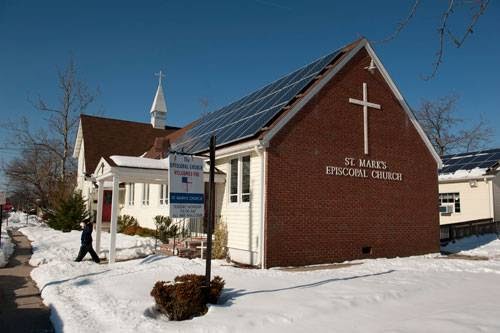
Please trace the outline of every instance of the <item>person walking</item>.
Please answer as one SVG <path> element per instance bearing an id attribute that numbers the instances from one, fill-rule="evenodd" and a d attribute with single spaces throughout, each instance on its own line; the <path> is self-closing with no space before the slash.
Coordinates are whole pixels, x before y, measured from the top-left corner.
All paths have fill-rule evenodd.
<path id="1" fill-rule="evenodd" d="M 93 226 L 89 218 L 87 218 L 80 224 L 82 228 L 81 241 L 81 246 L 77 257 L 74 262 L 80 262 L 84 258 L 87 253 L 91 253 L 90 254 L 94 262 L 100 263 L 100 258 L 94 250 L 92 246 L 92 232 Z"/>

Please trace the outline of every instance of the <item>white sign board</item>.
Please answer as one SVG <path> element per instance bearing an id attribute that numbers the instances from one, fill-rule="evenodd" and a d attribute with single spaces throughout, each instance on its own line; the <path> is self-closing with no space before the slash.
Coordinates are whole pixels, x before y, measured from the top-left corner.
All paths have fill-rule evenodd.
<path id="1" fill-rule="evenodd" d="M 204 213 L 204 188 L 203 159 L 198 157 L 183 155 L 170 154 L 168 158 L 168 165 L 169 211 L 169 216 L 173 218 L 190 218 L 203 217 Z"/>
<path id="2" fill-rule="evenodd" d="M 4 192 L 0 192 L 0 205 L 5 205 L 6 203 L 6 193 Z"/>

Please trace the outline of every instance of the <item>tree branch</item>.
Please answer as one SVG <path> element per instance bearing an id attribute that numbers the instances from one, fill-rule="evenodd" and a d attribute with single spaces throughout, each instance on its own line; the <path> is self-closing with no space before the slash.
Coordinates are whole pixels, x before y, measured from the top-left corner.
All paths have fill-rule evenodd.
<path id="1" fill-rule="evenodd" d="M 409 13 L 406 18 L 402 21 L 398 22 L 396 28 L 392 34 L 385 38 L 379 41 L 375 41 L 373 42 L 374 44 L 385 43 L 391 41 L 397 37 L 398 37 L 401 32 L 406 28 L 415 15 L 418 7 L 420 3 L 420 0 L 415 0 L 411 8 Z"/>

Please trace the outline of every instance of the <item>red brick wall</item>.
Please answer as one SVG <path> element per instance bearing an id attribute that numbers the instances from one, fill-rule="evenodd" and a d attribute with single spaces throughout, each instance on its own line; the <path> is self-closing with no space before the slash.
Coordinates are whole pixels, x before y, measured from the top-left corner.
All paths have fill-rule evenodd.
<path id="1" fill-rule="evenodd" d="M 266 224 L 266 267 L 336 262 L 360 258 L 407 256 L 439 251 L 439 236 L 437 164 L 409 118 L 377 70 L 373 75 L 363 68 L 371 61 L 364 49 L 356 55 L 271 141 L 268 151 L 266 178 L 267 185 Z M 390 170 L 403 173 L 403 178 L 401 182 L 326 175 L 326 165 L 343 166 L 345 157 L 362 158 L 386 161 Z M 363 107 L 348 103 L 349 98 L 362 99 L 362 82 L 368 83 L 368 101 L 381 104 L 382 110 L 369 109 L 369 156 L 363 154 Z M 366 246 L 372 246 L 372 255 L 363 255 L 361 249 Z"/>

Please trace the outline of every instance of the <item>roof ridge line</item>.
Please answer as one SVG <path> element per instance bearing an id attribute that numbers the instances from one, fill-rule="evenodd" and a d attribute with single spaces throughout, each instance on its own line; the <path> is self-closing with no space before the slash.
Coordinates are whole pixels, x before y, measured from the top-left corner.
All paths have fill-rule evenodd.
<path id="1" fill-rule="evenodd" d="M 224 105 L 216 110 L 209 112 L 205 115 L 197 119 L 201 119 L 205 117 L 209 114 L 211 114 L 231 105 L 251 95 L 251 94 L 261 90 L 266 87 L 271 85 L 288 76 L 293 73 L 305 68 L 316 62 L 333 54 L 339 52 L 343 49 L 351 45 L 352 44 L 356 43 L 361 39 L 359 39 L 354 42 L 347 44 L 335 50 L 317 58 L 287 73 L 282 75 L 278 78 L 259 87 L 254 89 L 250 92 L 229 103 Z"/>

